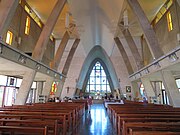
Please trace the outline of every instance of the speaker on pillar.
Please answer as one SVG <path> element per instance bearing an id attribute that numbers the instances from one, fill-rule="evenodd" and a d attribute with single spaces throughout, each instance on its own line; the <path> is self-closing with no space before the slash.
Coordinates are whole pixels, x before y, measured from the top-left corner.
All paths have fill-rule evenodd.
<path id="1" fill-rule="evenodd" d="M 21 37 L 18 37 L 18 43 L 20 46 L 21 42 Z"/>
<path id="2" fill-rule="evenodd" d="M 177 34 L 177 40 L 179 44 L 180 42 L 180 33 Z"/>

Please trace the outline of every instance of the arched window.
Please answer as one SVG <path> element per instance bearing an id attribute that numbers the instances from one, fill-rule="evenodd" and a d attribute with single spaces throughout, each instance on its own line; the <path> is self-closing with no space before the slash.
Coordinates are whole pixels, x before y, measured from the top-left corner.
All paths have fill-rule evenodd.
<path id="1" fill-rule="evenodd" d="M 103 68 L 100 62 L 96 62 L 96 63 L 93 68 L 90 74 L 87 85 L 86 90 L 87 93 L 95 93 L 99 92 L 103 94 L 106 93 L 111 93 L 111 88 L 110 90 L 109 82 L 104 69 Z"/>

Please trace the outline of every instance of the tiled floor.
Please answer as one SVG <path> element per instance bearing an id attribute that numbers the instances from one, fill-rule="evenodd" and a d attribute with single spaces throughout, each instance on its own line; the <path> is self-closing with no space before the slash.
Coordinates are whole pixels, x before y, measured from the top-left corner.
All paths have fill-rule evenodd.
<path id="1" fill-rule="evenodd" d="M 90 114 L 89 112 L 86 112 L 84 117 L 78 129 L 78 133 L 75 135 L 116 135 L 114 134 L 113 133 L 112 126 L 108 116 L 107 115 L 106 111 L 103 105 L 104 104 L 93 104 L 91 108 Z"/>

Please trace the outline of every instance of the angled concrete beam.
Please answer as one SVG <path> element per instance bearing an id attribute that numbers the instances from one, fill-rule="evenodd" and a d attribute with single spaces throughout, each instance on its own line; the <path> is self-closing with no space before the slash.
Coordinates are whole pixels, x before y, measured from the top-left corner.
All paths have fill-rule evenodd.
<path id="1" fill-rule="evenodd" d="M 68 71 L 73 57 L 76 50 L 80 41 L 80 39 L 76 39 L 73 44 L 67 58 L 64 66 L 62 72 L 63 75 L 67 76 Z"/>
<path id="2" fill-rule="evenodd" d="M 45 25 L 44 26 L 39 38 L 33 51 L 32 57 L 35 59 L 39 61 L 41 61 L 47 45 L 49 40 L 50 34 L 51 34 L 54 27 L 63 8 L 67 0 L 58 0 L 49 17 L 48 18 L 48 19 Z"/>
<path id="3" fill-rule="evenodd" d="M 80 39 L 76 39 L 73 44 L 67 58 L 64 66 L 62 72 L 63 75 L 67 76 L 67 74 L 69 70 L 70 65 L 75 52 L 77 48 L 80 41 Z M 63 77 L 61 81 L 59 82 L 58 89 L 56 93 L 56 96 L 59 97 L 60 97 L 62 91 L 65 81 L 66 78 Z"/>
<path id="4" fill-rule="evenodd" d="M 30 70 L 32 71 L 29 71 L 24 74 L 22 82 L 20 87 L 16 96 L 17 96 L 15 101 L 15 105 L 24 105 L 26 102 L 27 96 L 28 98 L 29 90 L 30 90 L 36 74 L 36 71 L 34 70 Z"/>
<path id="5" fill-rule="evenodd" d="M 171 71 L 161 71 L 162 78 L 163 84 L 165 88 L 165 90 L 168 96 L 170 104 L 171 105 L 174 107 L 180 107 L 180 100 L 179 96 L 180 98 L 180 93 L 176 83 L 175 78 L 172 73 Z"/>
<path id="6" fill-rule="evenodd" d="M 145 89 L 146 93 L 148 97 L 155 97 L 155 93 L 153 89 L 152 85 L 149 78 L 141 78 L 141 82 L 142 82 Z"/>
<path id="7" fill-rule="evenodd" d="M 47 77 L 46 80 L 45 85 L 42 91 L 42 95 L 48 96 L 47 97 L 48 99 L 49 96 L 51 91 L 53 80 L 54 82 L 54 78 L 52 77 Z"/>
<path id="8" fill-rule="evenodd" d="M 67 31 L 66 31 L 59 46 L 54 58 L 54 59 L 51 64 L 51 68 L 55 69 L 56 71 L 58 69 L 62 56 L 66 46 L 70 37 Z"/>
<path id="9" fill-rule="evenodd" d="M 177 0 L 177 2 L 179 5 L 180 7 L 180 0 Z"/>
<path id="10" fill-rule="evenodd" d="M 143 61 L 139 53 L 136 45 L 133 39 L 131 34 L 130 33 L 128 29 L 124 29 L 126 30 L 122 30 L 122 32 L 126 40 L 131 51 L 136 63 L 138 69 L 141 69 L 143 66 Z"/>
<path id="11" fill-rule="evenodd" d="M 19 0 L 1 0 L 0 3 L 0 36 L 2 36 L 7 29 L 12 19 L 17 7 L 19 3 Z"/>
<path id="12" fill-rule="evenodd" d="M 55 94 L 55 97 L 60 97 L 63 89 L 65 78 L 64 78 L 58 82 L 57 90 Z"/>
<path id="13" fill-rule="evenodd" d="M 130 62 L 126 52 L 121 42 L 117 36 L 115 39 L 114 37 L 114 39 L 121 54 L 125 64 L 128 71 L 129 75 L 133 73 L 133 70 Z"/>
<path id="14" fill-rule="evenodd" d="M 132 94 L 134 98 L 139 98 L 141 96 L 140 93 L 138 83 L 137 81 L 133 81 L 132 83 L 131 81 L 132 89 Z"/>
<path id="15" fill-rule="evenodd" d="M 148 43 L 149 48 L 153 57 L 154 58 L 156 59 L 163 55 L 163 51 L 161 49 L 159 45 L 158 40 L 154 31 L 150 24 L 148 19 L 145 14 L 137 0 L 127 0 L 127 1 L 131 8 L 133 12 L 134 12 L 138 19 L 143 31 L 145 36 Z"/>

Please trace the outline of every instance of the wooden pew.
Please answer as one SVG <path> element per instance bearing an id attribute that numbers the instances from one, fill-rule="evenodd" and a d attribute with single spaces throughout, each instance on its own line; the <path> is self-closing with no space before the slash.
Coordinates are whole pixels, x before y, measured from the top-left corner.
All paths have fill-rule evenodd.
<path id="1" fill-rule="evenodd" d="M 32 119 L 45 120 L 49 119 L 52 120 L 58 119 L 58 125 L 61 124 L 62 124 L 63 132 L 64 135 L 67 132 L 71 133 L 73 129 L 77 127 L 78 121 L 83 115 L 85 110 L 85 106 L 84 103 L 44 103 L 46 104 L 42 104 L 24 105 L 20 105 L 8 106 L 1 108 L 0 109 L 0 118 L 7 117 L 12 119 L 13 118 L 27 120 Z M 59 119 L 61 116 L 65 116 L 65 120 Z"/>
<path id="2" fill-rule="evenodd" d="M 118 135 L 124 134 L 123 135 L 127 134 L 126 128 L 125 127 L 126 123 L 131 123 L 131 124 L 135 123 L 140 122 L 146 123 L 148 126 L 145 128 L 150 128 L 150 126 L 147 124 L 154 122 L 160 122 L 164 124 L 169 124 L 167 123 L 174 122 L 175 124 L 179 124 L 177 123 L 180 122 L 180 108 L 174 108 L 170 106 L 159 105 L 149 104 L 136 103 L 130 102 L 131 103 L 121 104 L 120 105 L 114 104 L 108 105 L 108 107 L 107 111 L 114 128 Z M 127 127 L 130 128 L 135 128 L 133 127 Z M 142 126 L 139 126 L 140 130 L 141 129 L 140 127 Z M 134 134 L 136 131 L 132 133 Z"/>
<path id="3" fill-rule="evenodd" d="M 47 132 L 47 126 L 43 127 L 45 128 L 41 127 L 42 128 L 38 127 L 27 127 L 13 126 L 0 126 L 0 129 L 1 133 L 5 133 L 3 132 L 12 134 L 16 133 L 20 133 L 24 135 L 33 135 L 31 134 L 38 135 L 48 135 Z"/>
<path id="4" fill-rule="evenodd" d="M 137 131 L 133 129 L 130 129 L 130 135 L 179 135 L 180 133 L 180 132 L 176 132 L 162 131 Z"/>
<path id="5" fill-rule="evenodd" d="M 32 115 L 0 115 L 0 123 L 1 123 L 0 125 L 9 125 L 7 126 L 12 125 L 13 127 L 13 123 L 15 125 L 21 124 L 19 125 L 28 125 L 29 123 L 29 126 L 37 126 L 37 127 L 41 125 L 45 126 L 46 125 L 51 128 L 52 131 L 53 129 L 54 135 L 56 135 L 60 133 L 64 135 L 67 133 L 67 127 L 66 129 L 65 119 L 61 117 L 62 121 L 61 122 L 60 117 L 54 116 L 42 116 L 34 115 L 36 116 Z M 18 123 L 15 123 L 16 122 Z"/>
<path id="6" fill-rule="evenodd" d="M 118 134 L 121 134 L 121 130 L 122 132 L 125 127 L 125 124 L 131 122 L 131 123 L 136 122 L 145 122 L 143 123 L 148 122 L 167 122 L 165 123 L 172 122 L 180 122 L 180 117 L 178 118 L 166 118 L 168 117 L 163 118 L 157 117 L 159 118 L 156 117 L 155 119 L 152 115 L 152 117 L 146 118 L 142 117 L 140 118 L 134 117 L 136 118 L 128 118 L 130 117 L 126 118 L 121 118 L 119 122 L 118 123 L 118 132 L 117 130 Z"/>
<path id="7" fill-rule="evenodd" d="M 135 123 L 126 123 L 125 126 L 124 133 L 123 131 L 122 135 L 129 135 L 133 134 L 133 131 L 163 131 L 180 132 L 180 127 L 179 129 L 180 123 L 174 123 L 158 122 L 149 122 L 145 123 L 137 122 Z"/>

